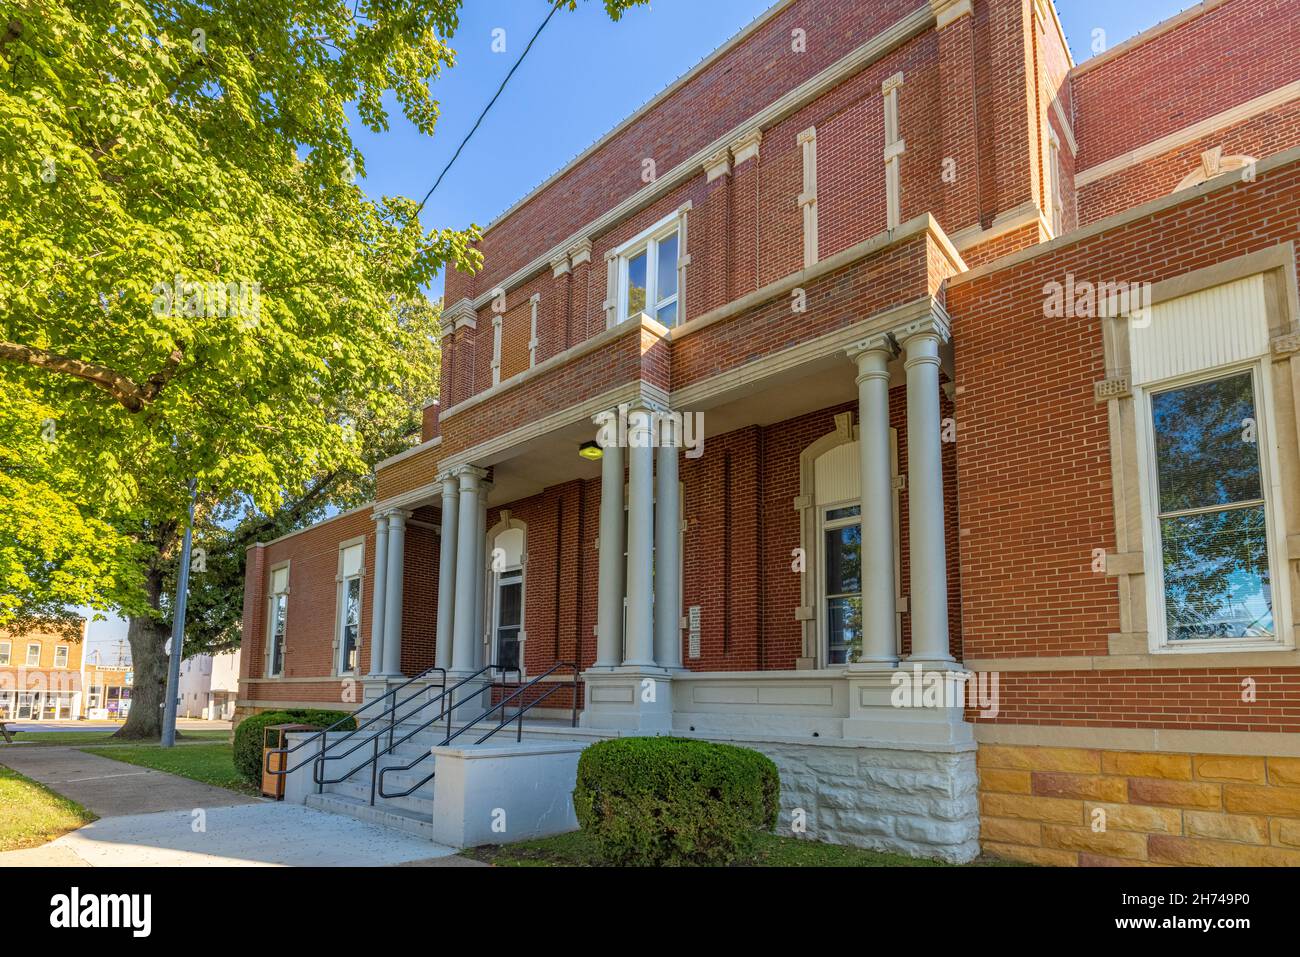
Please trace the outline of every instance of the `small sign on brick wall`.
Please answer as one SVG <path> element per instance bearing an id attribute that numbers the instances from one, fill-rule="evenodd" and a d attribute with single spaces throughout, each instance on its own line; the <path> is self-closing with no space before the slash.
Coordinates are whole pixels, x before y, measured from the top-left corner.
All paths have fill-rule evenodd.
<path id="1" fill-rule="evenodd" d="M 698 659 L 701 655 L 701 644 L 700 640 L 701 624 L 701 606 L 689 606 L 688 613 L 688 656 L 692 659 Z"/>

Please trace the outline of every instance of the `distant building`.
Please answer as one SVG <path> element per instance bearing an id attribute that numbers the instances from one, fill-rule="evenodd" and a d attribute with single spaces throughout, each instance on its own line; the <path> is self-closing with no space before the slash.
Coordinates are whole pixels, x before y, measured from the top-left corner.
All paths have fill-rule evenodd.
<path id="1" fill-rule="evenodd" d="M 130 666 L 108 667 L 95 665 L 84 668 L 84 677 L 86 708 L 84 717 L 94 720 L 124 720 L 130 709 L 133 678 L 133 670 Z"/>
<path id="2" fill-rule="evenodd" d="M 178 717 L 230 720 L 233 716 L 238 689 L 240 656 L 237 650 L 216 655 L 199 654 L 191 657 L 182 662 L 178 695 Z"/>
<path id="3" fill-rule="evenodd" d="M 82 705 L 82 659 L 86 622 L 81 620 L 81 636 L 72 640 L 62 633 L 44 629 L 21 632 L 0 631 L 0 719 L 66 719 L 80 716 Z"/>

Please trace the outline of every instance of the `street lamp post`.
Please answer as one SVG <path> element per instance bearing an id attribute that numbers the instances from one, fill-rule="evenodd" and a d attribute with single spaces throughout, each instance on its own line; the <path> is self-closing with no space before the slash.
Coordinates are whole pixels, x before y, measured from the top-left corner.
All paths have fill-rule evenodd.
<path id="1" fill-rule="evenodd" d="M 173 606 L 173 623 L 164 709 L 161 745 L 165 747 L 174 747 L 176 735 L 177 699 L 181 663 L 183 656 L 184 627 L 191 556 L 192 534 L 197 484 L 192 478 L 189 483 L 190 494 L 187 523 L 184 532 L 175 599 Z"/>

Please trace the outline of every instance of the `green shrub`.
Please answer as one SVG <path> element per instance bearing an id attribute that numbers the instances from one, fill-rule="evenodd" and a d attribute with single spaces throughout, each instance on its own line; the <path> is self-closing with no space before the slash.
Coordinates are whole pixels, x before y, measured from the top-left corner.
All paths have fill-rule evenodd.
<path id="1" fill-rule="evenodd" d="M 308 724 L 318 728 L 325 728 L 344 718 L 350 719 L 335 730 L 350 730 L 356 727 L 356 722 L 349 712 L 308 709 L 295 709 L 283 711 L 264 712 L 250 716 L 239 723 L 234 731 L 233 746 L 233 759 L 237 771 L 252 784 L 260 786 L 262 771 L 262 756 L 264 729 L 270 725 L 291 723 Z M 308 749 L 304 748 L 290 757 L 290 763 L 295 764 L 306 758 Z"/>
<path id="2" fill-rule="evenodd" d="M 594 839 L 603 860 L 609 864 L 636 866 L 718 865 L 731 863 L 750 849 L 756 831 L 771 831 L 777 820 L 780 778 L 774 762 L 758 752 L 734 746 L 683 738 L 652 737 L 605 740 L 589 746 L 580 757 L 574 794 L 575 812 L 582 829 Z"/>

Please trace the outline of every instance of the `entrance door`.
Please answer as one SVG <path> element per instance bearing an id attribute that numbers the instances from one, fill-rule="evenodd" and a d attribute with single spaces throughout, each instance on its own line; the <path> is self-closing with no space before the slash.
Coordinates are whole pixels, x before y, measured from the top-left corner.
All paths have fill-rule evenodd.
<path id="1" fill-rule="evenodd" d="M 39 717 L 39 694 L 34 692 L 19 692 L 18 697 L 17 718 L 22 719 L 29 719 Z"/>

